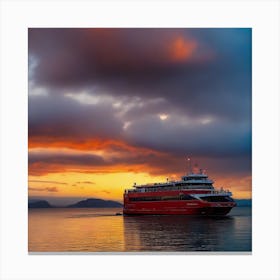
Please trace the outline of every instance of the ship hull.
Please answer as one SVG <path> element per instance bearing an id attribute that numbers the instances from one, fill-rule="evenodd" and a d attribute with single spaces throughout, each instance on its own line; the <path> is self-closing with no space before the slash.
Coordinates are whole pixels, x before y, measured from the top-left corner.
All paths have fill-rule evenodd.
<path id="1" fill-rule="evenodd" d="M 156 191 L 140 192 L 134 191 L 125 193 L 123 198 L 124 202 L 123 214 L 126 215 L 194 215 L 207 216 L 218 215 L 220 216 L 228 214 L 232 208 L 236 206 L 234 200 L 230 198 L 228 193 L 218 192 L 208 189 L 191 189 L 187 190 L 178 190 Z"/>
<path id="2" fill-rule="evenodd" d="M 124 210 L 122 214 L 130 216 L 143 215 L 183 215 L 204 216 L 224 216 L 228 214 L 232 208 L 233 207 L 225 207 L 223 208 L 204 208 L 193 210 L 194 209 L 178 210 L 132 210 L 134 211 L 128 210 Z"/>
<path id="3" fill-rule="evenodd" d="M 211 203 L 185 202 L 177 201 L 175 202 L 152 202 L 129 204 L 125 204 L 123 211 L 123 215 L 194 215 L 207 216 L 218 215 L 220 216 L 227 215 L 230 211 L 236 204 L 234 202 L 226 203 Z"/>

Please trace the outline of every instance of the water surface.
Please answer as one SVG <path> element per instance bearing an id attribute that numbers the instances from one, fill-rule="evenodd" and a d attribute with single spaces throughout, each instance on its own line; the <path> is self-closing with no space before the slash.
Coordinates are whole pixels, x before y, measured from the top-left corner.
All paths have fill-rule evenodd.
<path id="1" fill-rule="evenodd" d="M 251 207 L 235 207 L 226 217 L 202 217 L 180 216 L 116 216 L 115 213 L 119 212 L 123 209 L 113 208 L 109 208 L 95 209 L 91 208 L 81 209 L 65 208 L 43 209 L 29 209 L 29 235 L 28 239 L 30 252 L 148 252 L 152 251 L 157 252 L 178 252 L 203 251 L 226 252 L 234 251 L 245 252 L 251 251 Z"/>

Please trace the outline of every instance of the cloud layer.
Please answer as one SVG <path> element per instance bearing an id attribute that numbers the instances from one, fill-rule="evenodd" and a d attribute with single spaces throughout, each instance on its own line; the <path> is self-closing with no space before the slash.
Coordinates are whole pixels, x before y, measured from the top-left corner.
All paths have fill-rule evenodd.
<path id="1" fill-rule="evenodd" d="M 192 156 L 201 162 L 204 166 L 209 164 L 215 172 L 250 175 L 251 165 L 251 29 L 219 29 L 164 29 L 52 29 L 30 28 L 29 34 L 29 174 L 41 174 L 73 170 L 83 172 L 115 172 L 119 170 L 144 171 L 156 174 L 179 172 L 186 156 Z"/>

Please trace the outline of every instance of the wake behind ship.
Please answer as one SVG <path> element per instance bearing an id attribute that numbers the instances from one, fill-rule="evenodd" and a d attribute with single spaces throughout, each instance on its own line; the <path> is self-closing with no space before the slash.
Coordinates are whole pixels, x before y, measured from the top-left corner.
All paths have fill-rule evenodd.
<path id="1" fill-rule="evenodd" d="M 191 172 L 183 177 L 178 181 L 169 181 L 162 183 L 157 183 L 142 185 L 134 185 L 132 189 L 125 190 L 123 197 L 124 203 L 123 213 L 126 215 L 147 215 L 149 214 L 156 215 L 226 215 L 236 205 L 235 201 L 231 198 L 232 194 L 230 191 L 221 189 L 215 189 L 213 185 L 213 181 L 209 179 L 207 175 L 200 169 L 199 172 Z"/>

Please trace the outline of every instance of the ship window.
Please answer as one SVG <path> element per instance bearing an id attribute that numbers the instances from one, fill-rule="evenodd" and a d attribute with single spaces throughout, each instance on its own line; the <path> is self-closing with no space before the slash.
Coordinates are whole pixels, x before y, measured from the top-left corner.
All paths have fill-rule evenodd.
<path id="1" fill-rule="evenodd" d="M 183 194 L 184 195 L 170 196 L 152 196 L 134 197 L 130 197 L 130 201 L 159 201 L 176 200 L 193 200 L 197 199 L 189 195 Z"/>
<path id="2" fill-rule="evenodd" d="M 178 196 L 164 196 L 160 198 L 162 199 L 160 200 L 178 200 Z"/>
<path id="3" fill-rule="evenodd" d="M 196 199 L 191 196 L 186 194 L 182 194 L 184 195 L 180 195 L 179 198 L 181 200 L 191 200 Z"/>
<path id="4" fill-rule="evenodd" d="M 201 197 L 201 199 L 209 202 L 231 202 L 234 200 L 230 197 L 224 196 L 209 196 L 205 197 Z"/>

